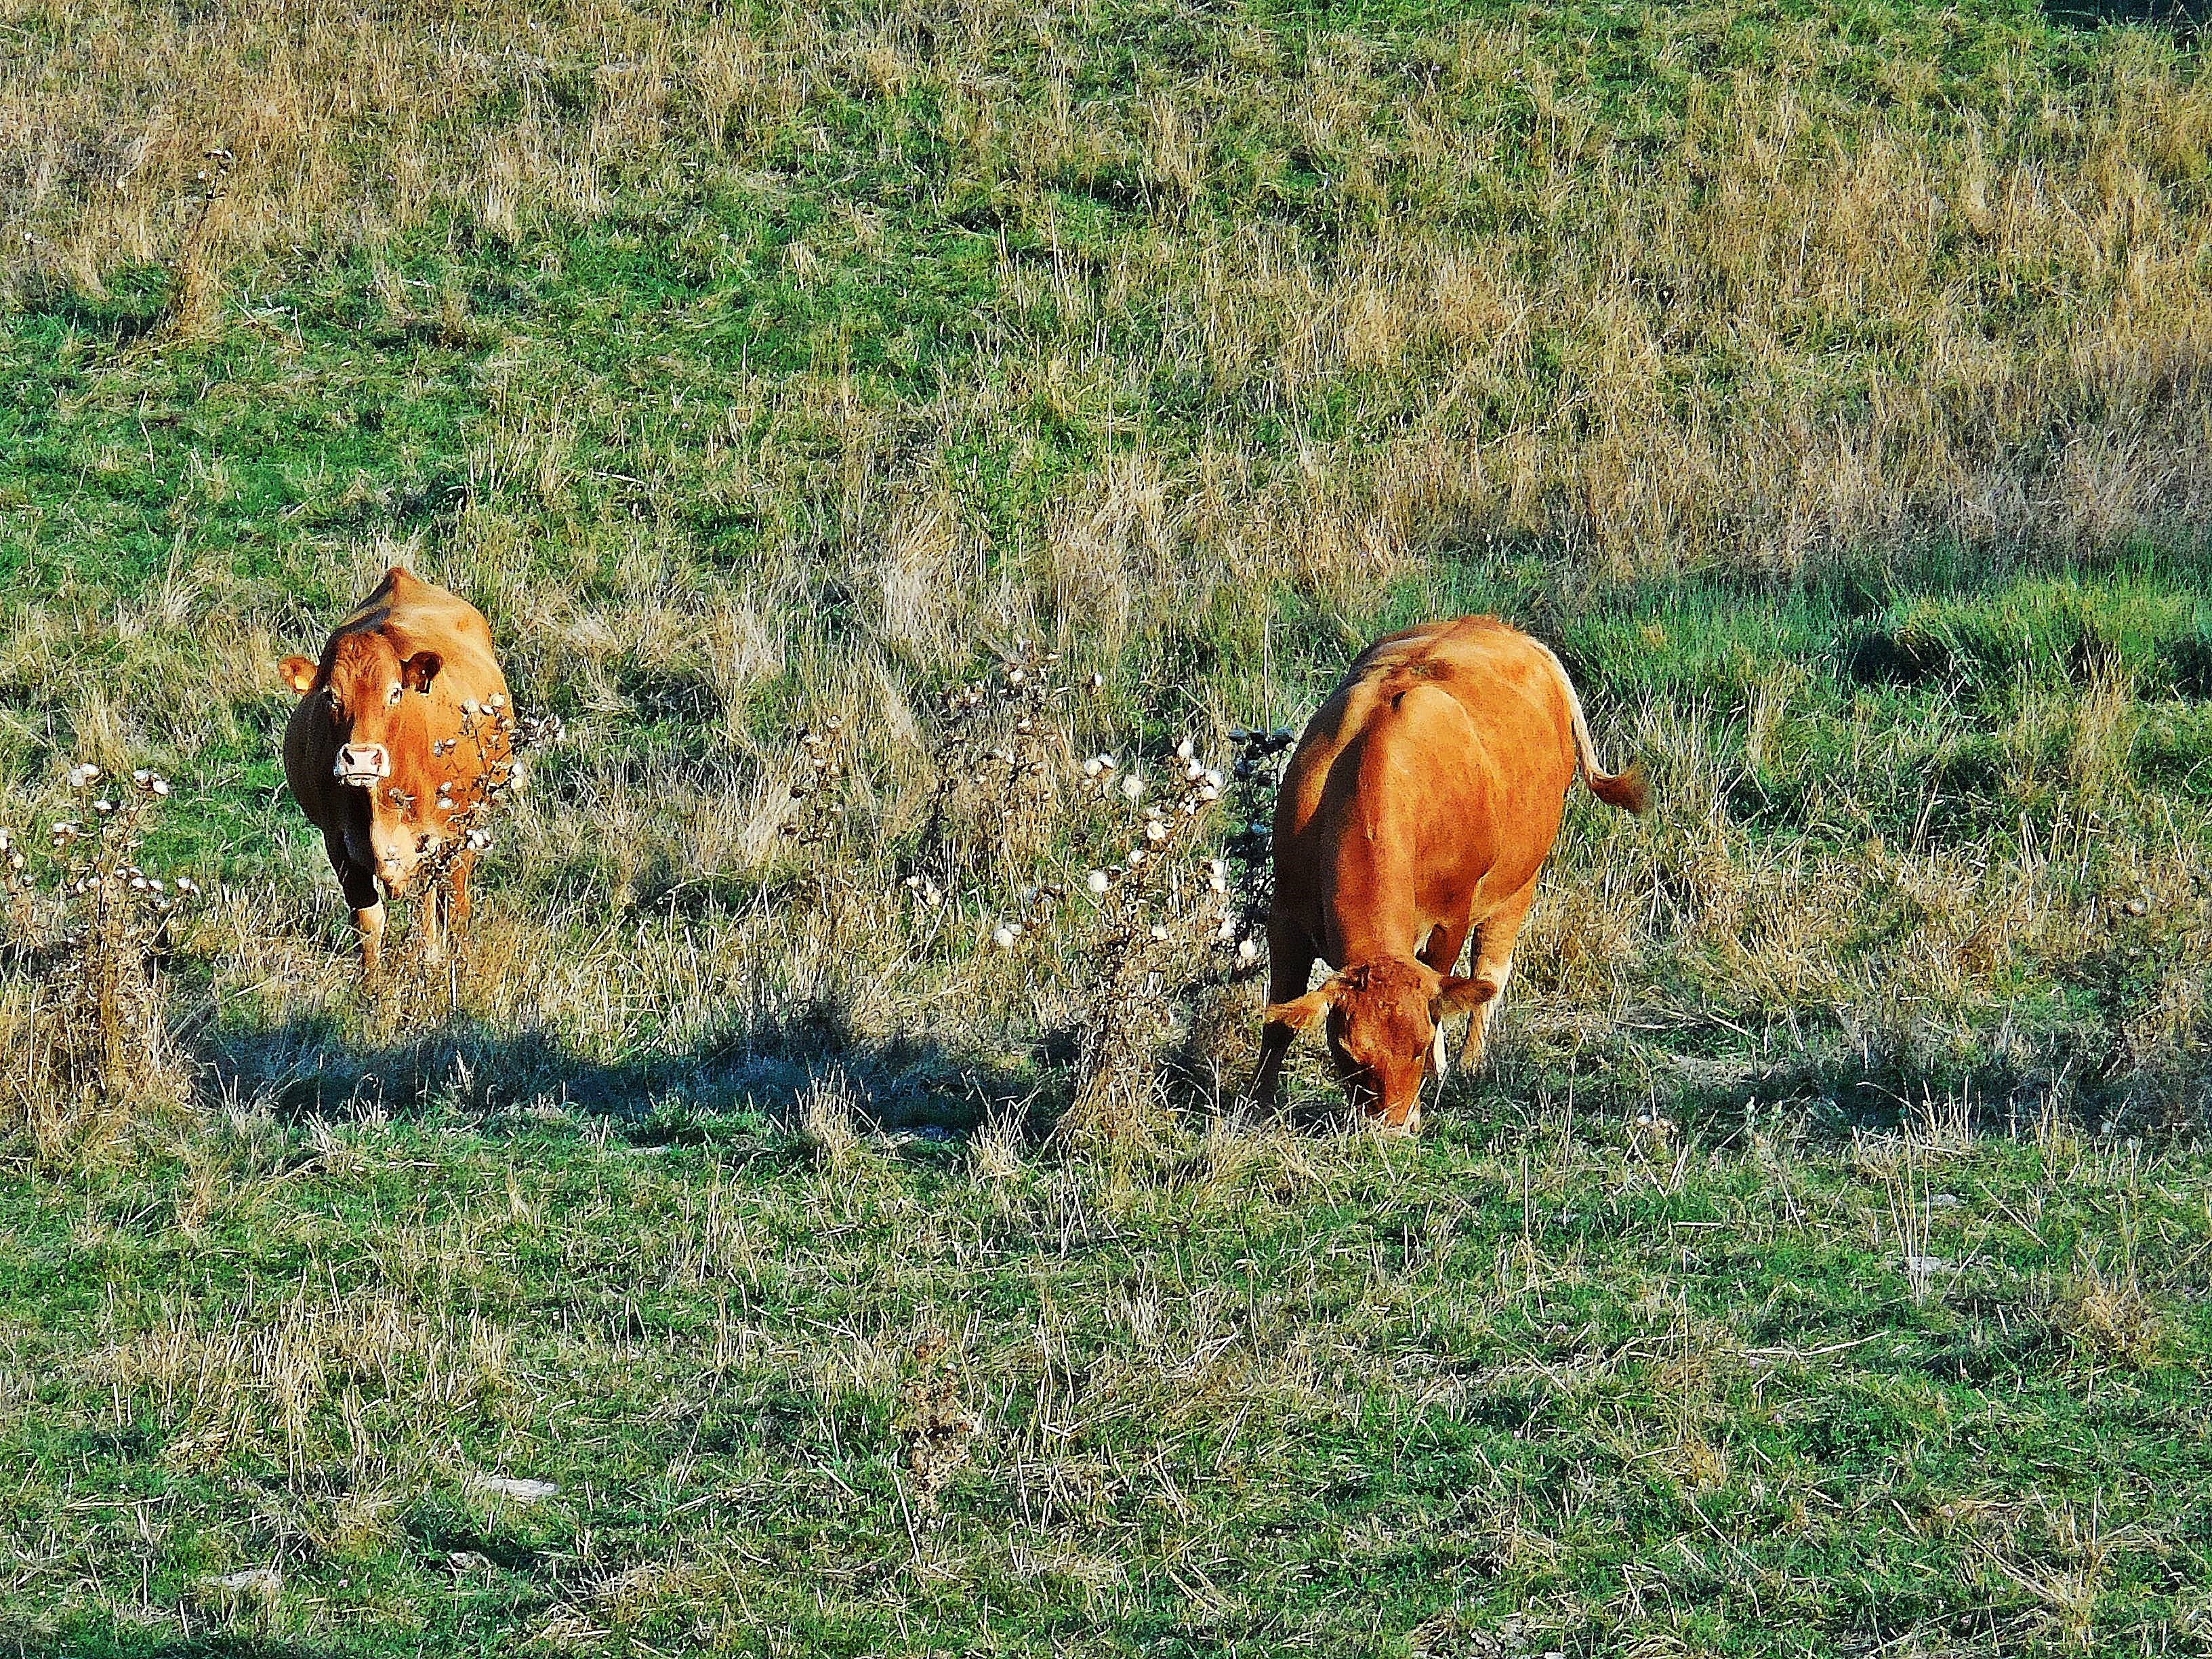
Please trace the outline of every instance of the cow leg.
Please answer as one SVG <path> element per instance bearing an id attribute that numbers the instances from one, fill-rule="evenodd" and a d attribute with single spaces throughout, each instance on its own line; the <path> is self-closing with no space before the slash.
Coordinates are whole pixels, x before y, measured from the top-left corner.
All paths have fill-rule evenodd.
<path id="1" fill-rule="evenodd" d="M 1439 922 L 1432 930 L 1426 942 L 1418 953 L 1419 960 L 1440 974 L 1449 974 L 1453 971 L 1468 938 L 1468 929 L 1463 927 L 1455 929 Z"/>
<path id="2" fill-rule="evenodd" d="M 386 920 L 383 898 L 373 871 L 356 866 L 347 854 L 342 836 L 325 831 L 325 850 L 349 908 L 359 939 L 365 978 L 375 978 L 380 970 L 380 945 Z"/>
<path id="3" fill-rule="evenodd" d="M 442 962 L 445 955 L 445 923 L 447 904 L 445 884 L 441 878 L 427 882 L 422 889 L 418 908 L 419 925 L 422 939 L 422 958 L 425 963 L 434 965 Z"/>
<path id="4" fill-rule="evenodd" d="M 1291 1001 L 1304 994 L 1316 954 L 1305 941 L 1302 930 L 1279 918 L 1271 917 L 1268 929 L 1270 953 L 1267 1000 L 1270 1006 Z M 1296 1034 L 1289 1024 L 1271 1021 L 1264 1027 L 1258 1064 L 1249 1094 L 1255 1103 L 1267 1108 L 1275 1103 L 1282 1062 Z"/>
<path id="5" fill-rule="evenodd" d="M 1512 975 L 1512 953 L 1535 896 L 1537 882 L 1533 878 L 1522 889 L 1509 896 L 1480 924 L 1471 975 L 1478 988 L 1486 988 L 1485 997 L 1471 1015 L 1462 1055 L 1462 1064 L 1472 1068 L 1482 1057 L 1488 1025 Z"/>
<path id="6" fill-rule="evenodd" d="M 457 939 L 466 930 L 471 913 L 470 878 L 475 857 L 475 852 L 465 849 L 456 858 L 452 867 L 449 887 L 447 895 L 447 921 L 449 932 Z"/>

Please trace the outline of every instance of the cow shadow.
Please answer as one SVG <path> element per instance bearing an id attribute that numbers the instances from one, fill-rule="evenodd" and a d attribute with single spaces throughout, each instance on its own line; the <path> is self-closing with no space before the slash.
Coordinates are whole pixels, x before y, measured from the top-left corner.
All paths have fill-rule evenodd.
<path id="1" fill-rule="evenodd" d="M 2044 11 L 2051 23 L 2082 31 L 2100 27 L 2131 25 L 2167 28 L 2185 44 L 2194 44 L 2212 14 L 2212 0 L 2045 0 Z"/>
<path id="2" fill-rule="evenodd" d="M 43 1632 L 9 1620 L 0 1621 L 0 1659 L 91 1659 L 97 1655 L 113 1659 L 336 1659 L 350 1650 L 242 1633 L 212 1632 L 185 1637 L 157 1637 L 148 1632 L 127 1634 L 113 1632 L 66 1633 Z"/>
<path id="3" fill-rule="evenodd" d="M 1064 1088 L 1052 1064 L 1060 1047 L 1049 1035 L 1014 1057 L 960 1049 L 933 1038 L 862 1034 L 842 999 L 820 997 L 764 1015 L 738 1015 L 685 1043 L 609 1060 L 586 1054 L 545 1027 L 497 1025 L 461 1012 L 410 1024 L 380 1042 L 349 1036 L 335 1012 L 311 1012 L 270 1026 L 204 1028 L 187 1046 L 204 1105 L 262 1111 L 288 1123 L 460 1115 L 483 1122 L 536 1113 L 598 1121 L 635 1145 L 697 1144 L 746 1127 L 790 1127 L 812 1089 L 831 1087 L 865 1128 L 963 1134 L 1009 1110 L 1048 1127 Z"/>

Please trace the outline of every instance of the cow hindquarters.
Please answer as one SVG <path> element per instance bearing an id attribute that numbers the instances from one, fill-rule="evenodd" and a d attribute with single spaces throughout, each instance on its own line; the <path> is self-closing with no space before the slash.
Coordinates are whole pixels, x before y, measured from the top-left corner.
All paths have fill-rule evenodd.
<path id="1" fill-rule="evenodd" d="M 1482 1000 L 1472 1011 L 1462 1054 L 1462 1065 L 1471 1068 L 1482 1059 L 1487 1029 L 1512 975 L 1512 954 L 1535 897 L 1536 880 L 1533 877 L 1525 886 L 1509 896 L 1481 921 L 1476 931 L 1475 956 L 1469 973 Z"/>

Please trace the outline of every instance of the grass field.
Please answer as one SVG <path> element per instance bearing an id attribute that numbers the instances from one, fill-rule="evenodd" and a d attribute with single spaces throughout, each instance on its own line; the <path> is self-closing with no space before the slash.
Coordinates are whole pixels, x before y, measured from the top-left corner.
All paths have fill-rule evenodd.
<path id="1" fill-rule="evenodd" d="M 179 1061 L 167 1097 L 79 1122 L 31 1064 L 56 959 L 14 908 L 0 968 L 0 1653 L 253 1656 L 543 1652 L 2185 1653 L 2212 1650 L 2212 1159 L 2205 1143 L 2212 921 L 2212 100 L 2194 30 L 2005 3 L 891 5 L 811 9 L 0 1 L 0 823 L 27 835 L 76 811 L 73 763 L 167 775 L 144 858 L 211 889 L 175 934 L 161 992 Z M 1364 641 L 1418 617 L 1496 610 L 1559 647 L 1612 759 L 1641 757 L 1658 807 L 1634 821 L 1577 797 L 1483 1073 L 1452 1081 L 1417 1144 L 1346 1133 L 1311 1042 L 1279 1122 L 1239 1113 L 1260 993 L 1229 950 L 1119 956 L 1081 878 L 1127 848 L 1133 817 L 1074 769 L 1100 750 L 1165 783 L 1179 740 L 1226 760 L 1231 726 L 1297 726 Z M 321 847 L 283 791 L 278 658 L 306 648 L 395 560 L 465 592 L 493 622 L 519 705 L 567 722 L 498 830 L 466 957 L 364 994 Z M 1127 1085 L 1152 1115 L 1113 1148 L 1052 1138 L 1094 1054 L 1103 963 L 1146 1003 Z M 983 778 L 1017 706 L 994 701 L 950 740 L 946 695 L 1054 650 L 1031 785 Z M 1192 850 L 1228 845 L 1249 789 Z"/>

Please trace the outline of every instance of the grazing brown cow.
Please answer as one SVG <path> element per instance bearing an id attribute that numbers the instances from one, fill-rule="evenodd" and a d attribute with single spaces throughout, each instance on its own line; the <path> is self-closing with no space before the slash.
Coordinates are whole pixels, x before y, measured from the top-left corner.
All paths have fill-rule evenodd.
<path id="1" fill-rule="evenodd" d="M 460 598 L 396 566 L 331 635 L 319 664 L 296 654 L 283 660 L 278 673 L 301 698 L 288 723 L 283 751 L 288 783 L 308 819 L 322 830 L 325 848 L 359 931 L 365 970 L 376 972 L 385 920 L 382 894 L 404 897 L 427 860 L 446 866 L 451 878 L 442 919 L 436 883 L 422 902 L 425 953 L 434 961 L 442 952 L 441 921 L 457 926 L 466 921 L 472 847 L 450 845 L 486 787 L 502 779 L 511 766 L 506 685 L 483 616 Z"/>
<path id="2" fill-rule="evenodd" d="M 1478 1060 L 1488 1018 L 1510 976 L 1512 951 L 1562 820 L 1565 794 L 1578 768 L 1600 799 L 1640 813 L 1647 794 L 1635 766 L 1609 775 L 1600 769 L 1579 700 L 1562 665 L 1545 646 L 1492 617 L 1469 617 L 1425 625 L 1386 637 L 1364 653 L 1306 729 L 1285 772 L 1274 819 L 1269 1004 L 1254 1097 L 1270 1102 L 1292 1036 L 1326 1012 L 1328 1044 L 1353 1105 L 1394 1130 L 1419 1127 L 1420 1085 L 1428 1065 L 1444 1069 L 1443 1019 L 1456 1011 L 1471 1014 L 1462 1060 Z M 1338 969 L 1322 987 L 1305 990 L 1316 957 Z M 1452 972 L 1470 935 L 1478 941 L 1468 975 Z"/>

